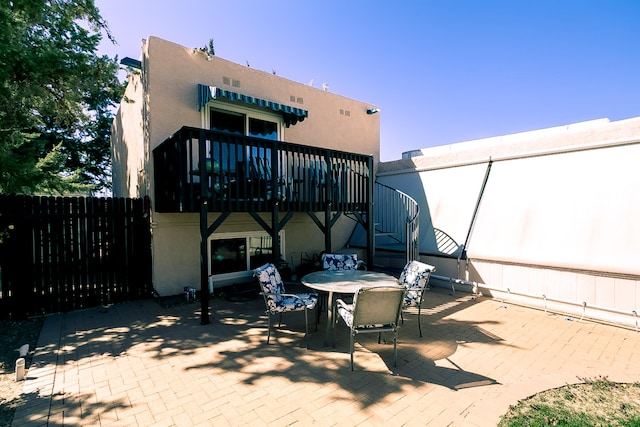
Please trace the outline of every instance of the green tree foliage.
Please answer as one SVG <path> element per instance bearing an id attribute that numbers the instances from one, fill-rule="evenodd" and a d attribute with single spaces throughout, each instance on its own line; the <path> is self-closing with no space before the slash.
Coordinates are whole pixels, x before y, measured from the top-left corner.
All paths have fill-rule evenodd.
<path id="1" fill-rule="evenodd" d="M 43 194 L 64 194 L 97 191 L 110 188 L 110 156 L 109 133 L 114 109 L 123 94 L 124 86 L 117 78 L 118 68 L 117 59 L 97 55 L 96 51 L 103 34 L 113 40 L 93 0 L 0 0 L 0 193 Z"/>

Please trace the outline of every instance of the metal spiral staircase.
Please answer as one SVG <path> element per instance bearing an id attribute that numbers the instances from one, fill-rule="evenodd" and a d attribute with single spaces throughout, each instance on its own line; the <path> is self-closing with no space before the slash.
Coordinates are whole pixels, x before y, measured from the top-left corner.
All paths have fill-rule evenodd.
<path id="1" fill-rule="evenodd" d="M 406 262 L 418 259 L 419 245 L 419 206 L 415 200 L 405 193 L 399 190 L 377 182 L 374 187 L 374 198 L 375 248 L 395 251 L 404 250 Z"/>
<path id="2" fill-rule="evenodd" d="M 404 263 L 417 259 L 419 254 L 419 205 L 413 198 L 399 190 L 376 181 L 373 189 L 374 195 L 373 217 L 374 223 L 374 251 L 373 258 L 375 263 L 376 252 L 385 252 L 385 257 L 393 256 L 392 254 L 403 254 Z M 366 247 L 364 229 L 359 224 L 351 237 L 349 245 L 356 247 Z M 381 268 L 382 266 L 376 265 L 372 268 Z"/>

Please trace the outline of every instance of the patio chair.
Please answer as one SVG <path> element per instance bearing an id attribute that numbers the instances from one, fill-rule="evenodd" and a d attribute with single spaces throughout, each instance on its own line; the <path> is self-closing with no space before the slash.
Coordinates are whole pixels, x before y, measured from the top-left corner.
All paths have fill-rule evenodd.
<path id="1" fill-rule="evenodd" d="M 426 289 L 428 288 L 428 284 L 431 273 L 434 271 L 436 267 L 414 260 L 406 264 L 399 278 L 399 284 L 407 289 L 403 305 L 403 309 L 412 306 L 417 306 L 418 310 L 418 323 L 420 338 L 422 335 L 420 318 L 421 312 L 421 307 Z M 401 312 L 401 318 L 403 323 L 403 317 Z"/>
<path id="2" fill-rule="evenodd" d="M 279 314 L 280 317 L 278 327 L 281 327 L 282 314 L 286 312 L 304 311 L 305 317 L 305 338 L 308 342 L 308 311 L 313 309 L 317 306 L 318 297 L 316 293 L 286 293 L 284 285 L 279 272 L 273 263 L 268 263 L 254 270 L 254 275 L 257 279 L 260 285 L 266 306 L 266 311 L 269 321 L 267 344 L 269 343 L 272 326 L 272 316 Z"/>
<path id="3" fill-rule="evenodd" d="M 366 262 L 357 259 L 357 254 L 343 254 L 327 253 L 322 255 L 322 262 L 323 270 L 327 271 L 350 270 L 366 270 Z M 326 305 L 328 308 L 327 294 L 323 292 L 320 305 L 322 311 Z"/>
<path id="4" fill-rule="evenodd" d="M 358 260 L 356 254 L 343 254 L 325 253 L 322 258 L 323 270 L 366 270 L 366 265 L 364 261 Z"/>
<path id="5" fill-rule="evenodd" d="M 397 366 L 397 325 L 400 314 L 406 288 L 400 286 L 386 287 L 363 287 L 355 294 L 353 304 L 348 304 L 341 299 L 337 299 L 337 310 L 340 316 L 350 330 L 350 348 L 351 370 L 354 370 L 354 342 L 356 334 L 367 333 L 378 333 L 378 342 L 380 342 L 382 332 L 393 332 L 394 354 L 394 366 Z"/>

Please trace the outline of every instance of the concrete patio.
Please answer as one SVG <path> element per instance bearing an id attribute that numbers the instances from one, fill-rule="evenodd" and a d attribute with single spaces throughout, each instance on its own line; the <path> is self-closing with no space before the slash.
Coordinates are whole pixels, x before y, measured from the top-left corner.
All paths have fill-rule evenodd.
<path id="1" fill-rule="evenodd" d="M 17 409 L 12 426 L 76 425 L 95 426 L 254 426 L 321 425 L 494 426 L 511 405 L 537 392 L 594 377 L 607 376 L 611 381 L 640 382 L 640 335 L 636 331 L 516 306 L 497 300 L 460 293 L 451 296 L 449 289 L 433 288 L 427 295 L 427 307 L 422 314 L 423 339 L 418 336 L 417 312 L 406 312 L 398 341 L 398 367 L 393 367 L 392 343 L 378 344 L 374 333 L 357 338 L 354 373 L 349 369 L 348 332 L 342 323 L 337 330 L 335 348 L 322 345 L 326 320 L 310 335 L 308 349 L 304 348 L 304 316 L 296 314 L 283 317 L 283 328 L 276 331 L 272 344 L 266 345 L 267 320 L 262 299 L 233 302 L 223 299 L 211 300 L 213 318 L 208 326 L 199 325 L 199 303 L 162 307 L 154 301 L 141 301 L 47 316 L 24 388 L 26 404 Z"/>

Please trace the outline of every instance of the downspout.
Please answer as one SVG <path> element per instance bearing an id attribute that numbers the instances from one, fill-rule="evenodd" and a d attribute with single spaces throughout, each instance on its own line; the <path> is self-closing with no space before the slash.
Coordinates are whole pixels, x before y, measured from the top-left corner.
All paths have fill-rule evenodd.
<path id="1" fill-rule="evenodd" d="M 457 260 L 457 280 L 460 280 L 460 267 L 461 259 L 465 258 L 464 259 L 466 263 L 465 270 L 465 279 L 468 279 L 468 265 L 467 250 L 473 230 L 474 229 L 478 214 L 480 205 L 485 191 L 488 180 L 490 174 L 493 161 L 490 156 L 487 166 L 482 184 L 474 210 L 468 231 L 466 238 L 459 256 Z M 477 284 L 473 287 L 477 287 Z"/>

